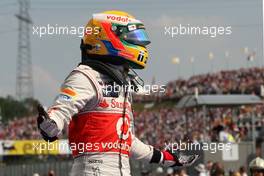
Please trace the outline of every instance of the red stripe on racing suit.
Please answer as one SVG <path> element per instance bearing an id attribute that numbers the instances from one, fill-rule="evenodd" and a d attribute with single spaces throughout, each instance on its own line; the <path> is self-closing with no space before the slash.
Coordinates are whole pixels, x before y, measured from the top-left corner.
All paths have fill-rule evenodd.
<path id="1" fill-rule="evenodd" d="M 72 120 L 69 126 L 69 143 L 71 146 L 73 157 L 83 153 L 92 152 L 105 152 L 118 153 L 121 151 L 122 154 L 130 155 L 129 154 L 131 147 L 131 139 L 130 120 L 128 115 L 125 116 L 125 123 L 123 123 L 122 113 L 97 112 L 87 112 L 76 116 Z M 78 149 L 74 146 L 79 146 L 77 145 L 81 146 L 81 149 Z M 123 136 L 121 141 L 121 134 L 123 128 Z"/>

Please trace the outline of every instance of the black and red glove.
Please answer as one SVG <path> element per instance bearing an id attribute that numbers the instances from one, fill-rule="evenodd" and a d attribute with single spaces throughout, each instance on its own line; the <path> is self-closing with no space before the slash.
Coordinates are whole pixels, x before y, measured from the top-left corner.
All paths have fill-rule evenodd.
<path id="1" fill-rule="evenodd" d="M 43 106 L 39 104 L 37 108 L 38 110 L 38 115 L 37 119 L 38 129 L 39 129 L 42 136 L 45 141 L 53 142 L 54 141 L 58 139 L 58 137 L 57 137 L 59 133 L 60 132 L 56 123 L 54 120 L 50 119 L 47 113 L 43 107 Z"/>
<path id="2" fill-rule="evenodd" d="M 199 155 L 195 154 L 189 155 L 183 154 L 183 153 L 179 151 L 175 152 L 174 153 L 169 150 L 161 151 L 154 149 L 152 158 L 150 162 L 151 163 L 158 163 L 168 167 L 184 167 L 191 166 L 199 157 Z"/>
<path id="3" fill-rule="evenodd" d="M 181 152 L 176 152 L 172 153 L 171 151 L 167 150 L 166 151 L 162 151 L 163 156 L 163 160 L 162 162 L 165 166 L 174 167 L 174 166 L 183 167 L 191 166 L 199 157 L 199 155 L 195 154 L 190 155 L 184 154 Z"/>

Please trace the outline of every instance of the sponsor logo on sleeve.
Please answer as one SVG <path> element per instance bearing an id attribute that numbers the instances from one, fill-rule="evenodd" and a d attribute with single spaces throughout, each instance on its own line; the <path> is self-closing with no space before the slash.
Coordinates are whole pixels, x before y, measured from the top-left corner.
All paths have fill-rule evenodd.
<path id="1" fill-rule="evenodd" d="M 60 91 L 59 98 L 60 99 L 68 101 L 70 101 L 74 100 L 74 99 L 77 95 L 77 93 L 72 89 L 68 87 L 64 88 L 63 87 Z"/>

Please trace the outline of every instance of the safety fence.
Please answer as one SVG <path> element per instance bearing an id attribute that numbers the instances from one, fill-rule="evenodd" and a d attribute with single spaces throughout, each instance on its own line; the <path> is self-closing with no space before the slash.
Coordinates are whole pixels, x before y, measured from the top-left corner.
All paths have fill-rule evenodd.
<path id="1" fill-rule="evenodd" d="M 68 176 L 72 166 L 72 162 L 70 161 L 57 161 L 55 162 L 36 163 L 28 164 L 13 165 L 5 166 L 0 166 L 0 176 L 32 176 L 36 173 L 40 175 L 41 176 L 47 176 L 49 171 L 53 170 L 56 174 L 56 176 Z"/>
<path id="2" fill-rule="evenodd" d="M 249 162 L 255 157 L 253 144 L 249 142 L 245 142 L 247 143 L 232 144 L 231 150 L 229 152 L 223 151 L 218 150 L 214 152 L 210 151 L 197 151 L 201 156 L 199 160 L 196 164 L 201 163 L 206 163 L 207 161 L 220 162 L 223 164 L 227 173 L 230 170 L 238 170 L 241 165 L 247 167 Z M 66 160 L 62 161 L 57 159 L 56 161 L 44 162 L 37 162 L 30 164 L 23 164 L 15 165 L 17 164 L 5 165 L 0 165 L 0 176 L 33 176 L 34 173 L 38 173 L 41 176 L 46 176 L 51 169 L 56 173 L 56 176 L 65 176 L 69 175 L 72 165 L 72 160 Z M 131 168 L 133 176 L 139 176 L 143 173 L 151 173 L 151 175 L 156 175 L 155 172 L 158 166 L 156 165 L 151 165 L 145 164 L 141 162 L 135 161 L 131 161 Z M 188 170 L 189 175 L 196 175 L 194 167 L 190 167 Z M 262 155 L 264 154 L 262 149 Z"/>

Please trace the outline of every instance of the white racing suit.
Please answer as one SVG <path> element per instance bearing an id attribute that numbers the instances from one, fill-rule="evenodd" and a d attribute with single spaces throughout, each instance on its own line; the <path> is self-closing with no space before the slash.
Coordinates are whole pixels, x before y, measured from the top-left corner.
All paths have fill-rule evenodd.
<path id="1" fill-rule="evenodd" d="M 134 125 L 133 116 L 131 108 L 131 96 L 129 92 L 127 100 L 124 104 L 124 91 L 108 91 L 113 82 L 108 75 L 101 74 L 90 67 L 85 65 L 80 65 L 74 69 L 66 79 L 61 88 L 60 93 L 55 100 L 54 104 L 48 110 L 49 117 L 56 122 L 60 131 L 66 126 L 68 127 L 69 139 L 69 144 L 71 148 L 74 161 L 72 169 L 71 176 L 84 176 L 88 175 L 105 176 L 118 176 L 120 175 L 127 176 L 131 175 L 130 171 L 129 158 L 150 162 L 153 154 L 153 147 L 145 144 L 135 137 L 133 131 Z M 124 120 L 123 117 L 124 106 L 126 110 Z"/>

